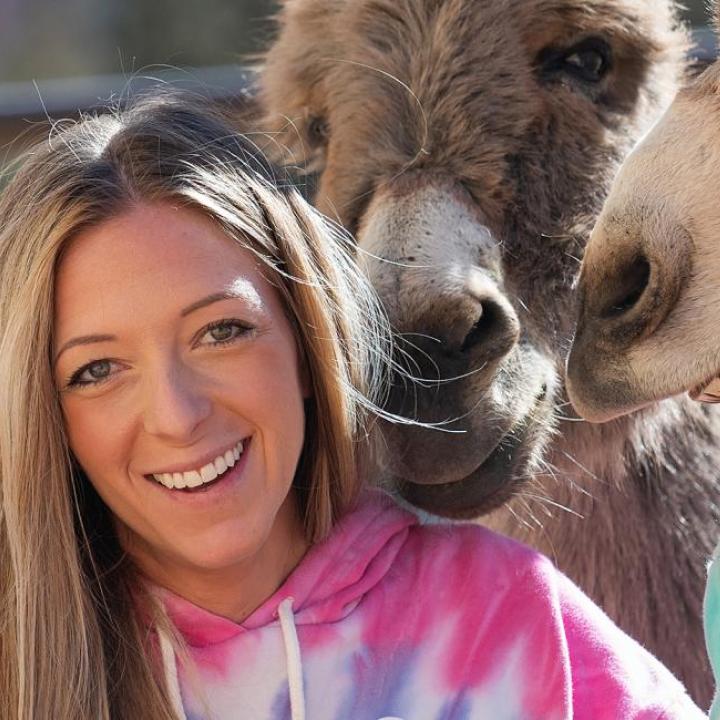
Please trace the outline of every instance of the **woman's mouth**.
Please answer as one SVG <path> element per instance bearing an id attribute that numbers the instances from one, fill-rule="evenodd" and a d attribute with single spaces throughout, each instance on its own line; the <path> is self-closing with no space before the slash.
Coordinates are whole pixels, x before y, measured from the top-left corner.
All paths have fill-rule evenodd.
<path id="1" fill-rule="evenodd" d="M 145 476 L 150 480 L 158 483 L 171 490 L 181 490 L 185 492 L 194 492 L 204 490 L 215 484 L 225 477 L 240 460 L 247 449 L 249 438 L 246 438 L 225 451 L 218 454 L 214 459 L 200 467 L 180 472 L 155 473 Z"/>
<path id="2" fill-rule="evenodd" d="M 705 403 L 720 403 L 720 376 L 715 376 L 715 377 L 697 386 L 689 391 L 689 396 L 694 400 Z"/>

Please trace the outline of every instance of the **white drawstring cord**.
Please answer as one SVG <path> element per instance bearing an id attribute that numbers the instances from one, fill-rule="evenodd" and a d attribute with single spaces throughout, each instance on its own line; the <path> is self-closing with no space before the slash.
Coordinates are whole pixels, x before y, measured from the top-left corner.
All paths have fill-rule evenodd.
<path id="1" fill-rule="evenodd" d="M 278 613 L 285 648 L 292 720 L 305 720 L 305 705 L 300 648 L 292 608 L 293 598 L 285 598 L 278 607 Z M 179 683 L 176 655 L 170 639 L 162 629 L 157 630 L 167 692 L 178 720 L 188 720 L 183 707 Z"/>
<path id="2" fill-rule="evenodd" d="M 278 607 L 278 611 L 285 648 L 288 673 L 288 680 L 290 696 L 291 716 L 292 720 L 305 720 L 305 706 L 301 656 L 299 642 L 292 608 L 293 598 L 289 597 L 282 601 Z"/>
<path id="3" fill-rule="evenodd" d="M 278 613 L 285 648 L 292 720 L 305 720 L 305 706 L 301 656 L 298 636 L 292 607 L 294 599 L 290 597 L 282 601 L 278 607 Z M 170 639 L 162 629 L 157 629 L 167 691 L 178 720 L 187 720 L 182 701 L 178 676 L 176 655 Z M 386 716 L 379 720 L 401 720 L 401 718 Z"/>
<path id="4" fill-rule="evenodd" d="M 158 628 L 157 630 L 164 672 L 165 678 L 166 688 L 174 710 L 178 720 L 188 720 L 183 707 L 179 683 L 176 657 L 174 649 L 168 636 L 162 629 Z"/>

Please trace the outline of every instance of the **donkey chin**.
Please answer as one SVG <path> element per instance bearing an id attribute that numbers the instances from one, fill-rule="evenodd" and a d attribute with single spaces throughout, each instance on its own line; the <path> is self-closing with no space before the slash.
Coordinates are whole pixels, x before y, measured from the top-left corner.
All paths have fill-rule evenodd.
<path id="1" fill-rule="evenodd" d="M 430 387 L 423 387 L 410 394 L 416 398 L 415 417 L 428 426 L 388 424 L 385 429 L 388 451 L 386 461 L 390 476 L 401 495 L 413 505 L 429 513 L 457 519 L 472 519 L 493 511 L 505 503 L 538 469 L 545 446 L 552 434 L 554 401 L 557 382 L 555 375 L 540 366 L 533 382 L 525 374 L 523 387 L 515 385 L 501 389 L 503 371 L 475 408 L 459 412 L 457 419 L 441 420 L 431 406 L 435 391 Z M 408 391 L 404 389 L 392 394 L 407 403 Z M 457 396 L 468 397 L 458 381 Z M 406 410 L 391 400 L 390 410 Z M 447 394 L 444 399 L 443 410 L 448 409 Z M 486 419 L 493 416 L 494 422 L 488 426 Z"/>

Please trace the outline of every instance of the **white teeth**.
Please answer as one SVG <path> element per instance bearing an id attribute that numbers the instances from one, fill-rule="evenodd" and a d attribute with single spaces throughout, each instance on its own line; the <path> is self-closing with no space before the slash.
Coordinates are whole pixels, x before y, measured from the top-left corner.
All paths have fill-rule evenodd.
<path id="1" fill-rule="evenodd" d="M 187 487 L 188 482 L 187 481 L 187 475 L 190 473 L 174 473 L 172 477 L 173 477 L 173 487 L 180 489 Z"/>
<path id="2" fill-rule="evenodd" d="M 206 483 L 216 479 L 218 474 L 214 464 L 213 463 L 209 463 L 200 470 L 200 474 L 202 478 L 202 482 Z"/>
<path id="3" fill-rule="evenodd" d="M 199 469 L 183 472 L 154 474 L 153 479 L 170 489 L 194 488 L 214 480 L 236 464 L 243 451 L 243 444 L 241 440 L 237 445 L 221 454 L 211 462 Z"/>

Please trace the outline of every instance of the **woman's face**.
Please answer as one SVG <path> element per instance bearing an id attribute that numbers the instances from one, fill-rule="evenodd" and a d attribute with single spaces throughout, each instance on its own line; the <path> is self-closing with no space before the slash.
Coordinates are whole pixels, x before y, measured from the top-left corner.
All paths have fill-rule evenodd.
<path id="1" fill-rule="evenodd" d="M 301 533 L 290 490 L 304 438 L 304 399 L 309 392 L 294 338 L 278 294 L 261 273 L 253 255 L 236 244 L 199 211 L 160 203 L 141 205 L 74 238 L 57 271 L 54 368 L 71 449 L 101 497 L 114 514 L 122 545 L 156 581 L 174 569 L 220 570 L 256 561 L 273 544 L 282 546 Z"/>

